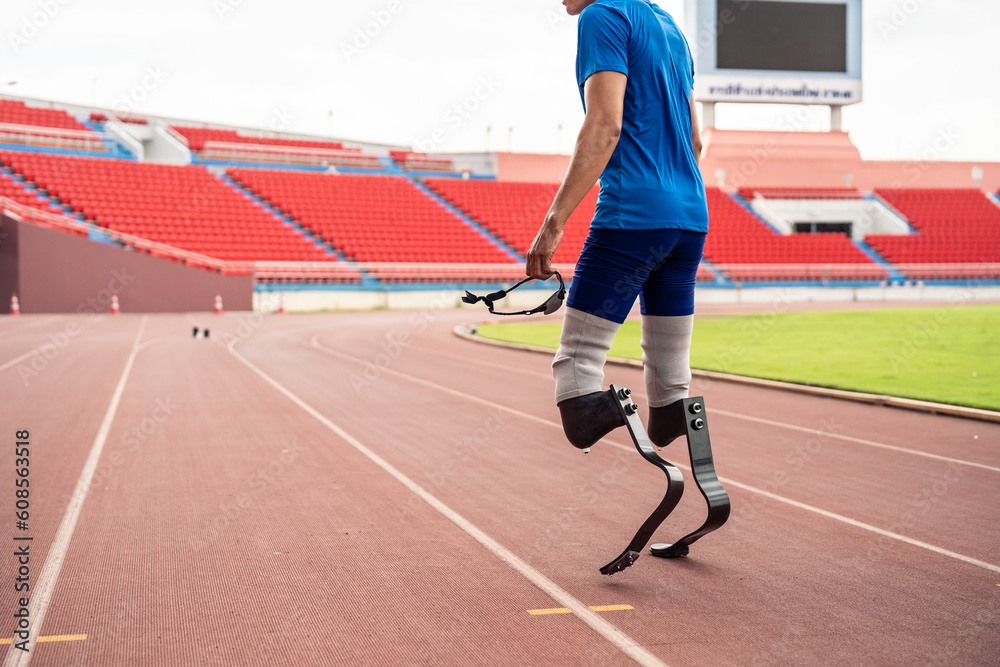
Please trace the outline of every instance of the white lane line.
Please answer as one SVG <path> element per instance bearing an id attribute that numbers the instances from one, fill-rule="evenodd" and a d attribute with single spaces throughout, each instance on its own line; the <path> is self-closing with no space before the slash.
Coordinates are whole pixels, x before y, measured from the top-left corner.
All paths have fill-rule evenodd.
<path id="1" fill-rule="evenodd" d="M 720 478 L 721 481 L 738 488 L 765 496 L 765 497 L 839 521 L 855 527 L 870 531 L 882 536 L 897 540 L 921 548 L 994 572 L 1000 573 L 1000 566 L 983 561 L 895 533 L 837 514 L 796 501 L 728 479 Z"/>
<path id="2" fill-rule="evenodd" d="M 52 541 L 40 574 L 30 596 L 29 613 L 31 621 L 29 639 L 29 649 L 34 648 L 53 594 L 56 583 L 93 477 L 139 348 L 139 343 L 147 321 L 147 316 L 143 315 L 130 354 L 83 468 L 74 492 Z M 20 650 L 12 643 L 3 663 L 4 667 L 28 667 L 33 653 Z"/>
<path id="3" fill-rule="evenodd" d="M 40 353 L 39 348 L 35 348 L 24 354 L 19 356 L 12 360 L 1 365 L 0 366 L 0 372 L 1 372 L 19 363 L 20 362 L 33 356 L 36 354 Z"/>
<path id="4" fill-rule="evenodd" d="M 519 573 L 562 606 L 570 609 L 584 622 L 641 665 L 647 666 L 666 667 L 664 663 L 615 626 L 603 619 L 586 605 L 531 566 L 423 488 L 345 431 L 235 351 L 234 347 L 235 341 L 231 341 L 228 346 L 230 353 L 266 382 L 373 462 Z"/>
<path id="5" fill-rule="evenodd" d="M 995 472 L 1000 472 L 1000 468 L 984 464 L 934 454 L 887 444 L 819 430 L 731 412 L 713 408 L 712 414 L 718 414 L 752 422 L 779 427 L 799 432 L 815 435 L 820 435 L 826 438 L 835 439 L 876 448 L 904 453 L 950 463 L 983 469 Z"/>
<path id="6" fill-rule="evenodd" d="M 748 492 L 763 496 L 837 521 L 921 548 L 988 570 L 1000 573 L 1000 566 L 983 561 L 868 524 L 844 516 L 784 497 L 720 476 L 720 481 Z M 429 381 L 383 367 L 380 372 L 392 375 L 491 407 L 515 415 L 529 418 L 533 421 L 545 424 L 562 431 L 561 424 L 532 415 L 480 398 L 439 385 Z M 311 342 L 313 346 L 332 355 L 363 364 L 364 360 L 329 348 L 317 342 L 319 334 L 312 336 Z M 634 451 L 634 447 L 627 446 L 616 442 L 604 441 L 609 445 L 627 451 Z M 681 464 L 673 463 L 678 467 L 690 471 L 689 467 Z"/>
<path id="7" fill-rule="evenodd" d="M 827 439 L 834 439 L 861 445 L 918 456 L 934 460 L 977 468 L 1000 473 L 1000 467 L 944 456 L 907 448 L 820 430 L 728 411 L 712 407 L 712 413 L 732 418 L 814 435 L 819 435 Z M 551 375 L 486 361 L 469 357 L 460 360 L 495 368 L 508 372 L 512 371 L 535 377 L 551 379 Z M 411 346 L 416 349 L 457 360 L 455 355 L 419 346 Z M 633 396 L 643 398 L 642 392 L 633 390 Z"/>

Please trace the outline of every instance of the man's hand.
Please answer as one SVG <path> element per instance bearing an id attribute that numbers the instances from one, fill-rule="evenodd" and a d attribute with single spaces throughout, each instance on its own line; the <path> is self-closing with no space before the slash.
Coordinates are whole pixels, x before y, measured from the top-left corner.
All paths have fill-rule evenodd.
<path id="1" fill-rule="evenodd" d="M 548 219 L 540 228 L 526 255 L 526 274 L 537 279 L 547 279 L 554 274 L 551 264 L 551 260 L 563 237 L 562 226 Z"/>

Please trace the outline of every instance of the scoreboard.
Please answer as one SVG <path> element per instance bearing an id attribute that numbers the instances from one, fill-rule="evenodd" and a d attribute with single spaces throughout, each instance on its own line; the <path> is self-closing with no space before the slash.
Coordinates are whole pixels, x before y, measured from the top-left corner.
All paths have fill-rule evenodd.
<path id="1" fill-rule="evenodd" d="M 703 102 L 759 102 L 842 106 L 860 102 L 862 97 L 861 74 L 861 0 L 685 0 L 686 32 L 695 60 L 695 98 Z"/>

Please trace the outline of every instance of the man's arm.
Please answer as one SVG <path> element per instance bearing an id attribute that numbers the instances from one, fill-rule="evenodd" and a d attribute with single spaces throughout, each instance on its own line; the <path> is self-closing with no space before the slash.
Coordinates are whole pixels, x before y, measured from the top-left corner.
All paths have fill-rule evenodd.
<path id="1" fill-rule="evenodd" d="M 600 71 L 589 77 L 584 86 L 587 113 L 576 142 L 568 170 L 540 229 L 527 253 L 526 274 L 543 280 L 554 274 L 550 261 L 562 238 L 564 225 L 574 210 L 591 189 L 607 165 L 618 143 L 621 131 L 624 100 L 627 78 L 625 74 L 614 71 Z"/>
<path id="2" fill-rule="evenodd" d="M 690 103 L 691 109 L 692 139 L 692 144 L 697 163 L 700 165 L 700 160 L 702 152 L 703 146 L 702 142 L 699 122 L 697 114 L 695 102 L 693 94 L 692 94 Z"/>

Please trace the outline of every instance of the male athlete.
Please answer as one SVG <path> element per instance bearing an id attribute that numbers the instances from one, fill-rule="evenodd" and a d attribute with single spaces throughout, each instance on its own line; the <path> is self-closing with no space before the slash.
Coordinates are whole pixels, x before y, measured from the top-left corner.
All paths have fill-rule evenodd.
<path id="1" fill-rule="evenodd" d="M 579 16 L 576 74 L 586 115 L 564 180 L 527 255 L 526 274 L 541 279 L 552 276 L 551 259 L 560 242 L 566 220 L 600 176 L 600 193 L 596 211 L 570 287 L 559 348 L 552 363 L 556 386 L 556 398 L 566 436 L 575 447 L 585 450 L 613 429 L 624 424 L 611 390 L 603 390 L 605 356 L 636 298 L 640 297 L 644 377 L 649 408 L 648 434 L 654 445 L 665 446 L 684 431 L 684 423 L 673 424 L 666 406 L 687 396 L 690 381 L 689 352 L 693 323 L 695 278 L 708 230 L 707 198 L 698 166 L 701 144 L 693 97 L 693 62 L 686 40 L 671 16 L 647 0 L 562 0 L 569 14 Z"/>

